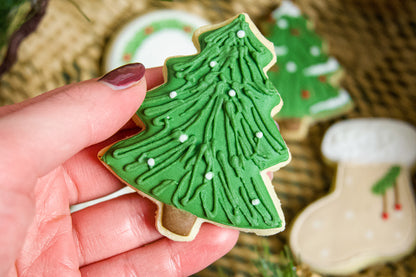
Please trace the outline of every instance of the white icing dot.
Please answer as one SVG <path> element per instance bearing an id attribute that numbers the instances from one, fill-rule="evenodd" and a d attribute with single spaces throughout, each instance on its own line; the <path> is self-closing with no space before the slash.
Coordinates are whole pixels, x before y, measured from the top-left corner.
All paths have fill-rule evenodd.
<path id="1" fill-rule="evenodd" d="M 169 95 L 170 98 L 175 98 L 177 96 L 177 92 L 175 91 L 171 91 Z"/>
<path id="2" fill-rule="evenodd" d="M 277 26 L 280 28 L 285 29 L 287 28 L 289 24 L 288 24 L 287 20 L 283 19 L 281 19 L 277 21 Z"/>
<path id="3" fill-rule="evenodd" d="M 289 72 L 295 72 L 297 69 L 297 65 L 293 62 L 288 62 L 286 65 L 286 70 Z"/>
<path id="4" fill-rule="evenodd" d="M 258 199 L 254 199 L 250 202 L 253 203 L 251 204 L 255 206 L 260 204 L 260 200 Z"/>
<path id="5" fill-rule="evenodd" d="M 213 172 L 208 172 L 205 174 L 205 178 L 208 180 L 211 180 L 214 176 Z"/>
<path id="6" fill-rule="evenodd" d="M 150 158 L 147 160 L 147 164 L 151 167 L 153 167 L 155 164 L 155 160 L 152 158 Z"/>
<path id="7" fill-rule="evenodd" d="M 399 211 L 397 211 L 394 213 L 396 218 L 401 219 L 405 217 L 403 217 L 403 213 L 400 209 Z"/>
<path id="8" fill-rule="evenodd" d="M 397 239 L 401 239 L 402 237 L 402 233 L 398 231 L 396 233 L 395 231 L 394 237 Z"/>
<path id="9" fill-rule="evenodd" d="M 346 180 L 345 183 L 348 187 L 349 186 L 353 185 L 353 178 L 350 176 L 346 176 Z"/>
<path id="10" fill-rule="evenodd" d="M 216 61 L 212 61 L 209 63 L 210 67 L 214 67 L 218 64 L 217 63 Z"/>
<path id="11" fill-rule="evenodd" d="M 170 119 L 170 116 L 165 117 L 168 119 Z"/>
<path id="12" fill-rule="evenodd" d="M 310 48 L 310 52 L 312 56 L 316 56 L 320 55 L 320 51 L 319 47 L 315 46 L 313 46 Z"/>
<path id="13" fill-rule="evenodd" d="M 275 52 L 277 56 L 282 56 L 287 54 L 288 52 L 288 48 L 285 46 L 275 46 Z"/>
<path id="14" fill-rule="evenodd" d="M 314 229 L 318 229 L 322 227 L 322 222 L 318 220 L 314 220 L 316 221 L 313 221 L 312 226 Z"/>
<path id="15" fill-rule="evenodd" d="M 244 36 L 246 35 L 244 30 L 240 30 L 237 32 L 237 36 L 240 38 L 246 37 Z"/>
<path id="16" fill-rule="evenodd" d="M 261 138 L 263 137 L 263 133 L 260 131 L 256 133 L 256 137 L 260 139 Z"/>
<path id="17" fill-rule="evenodd" d="M 370 240 L 374 238 L 374 232 L 371 230 L 367 230 L 365 234 L 365 237 Z"/>
<path id="18" fill-rule="evenodd" d="M 348 219 L 353 219 L 355 216 L 354 212 L 350 210 L 348 211 L 346 211 L 345 214 L 345 218 Z"/>
<path id="19" fill-rule="evenodd" d="M 181 136 L 180 134 L 179 140 L 181 143 L 186 142 L 184 141 L 188 140 L 188 135 L 184 134 L 182 134 Z"/>
<path id="20" fill-rule="evenodd" d="M 329 256 L 330 252 L 329 249 L 325 248 L 326 249 L 322 249 L 320 252 L 320 254 L 322 257 L 326 257 L 325 258 Z"/>
<path id="21" fill-rule="evenodd" d="M 229 90 L 228 94 L 230 95 L 228 96 L 234 97 L 236 95 L 236 91 L 232 89 L 230 90 Z"/>

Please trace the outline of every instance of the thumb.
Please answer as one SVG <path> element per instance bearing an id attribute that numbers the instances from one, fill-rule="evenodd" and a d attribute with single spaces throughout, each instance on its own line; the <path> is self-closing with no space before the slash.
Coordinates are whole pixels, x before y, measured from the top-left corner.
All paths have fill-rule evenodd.
<path id="1" fill-rule="evenodd" d="M 29 104 L 23 103 L 20 107 L 0 118 L 0 172 L 6 173 L 7 183 L 12 186 L 17 185 L 28 185 L 37 178 L 45 174 L 84 148 L 108 138 L 118 130 L 122 125 L 128 121 L 143 101 L 146 92 L 145 69 L 142 64 L 137 63 L 120 67 L 105 75 L 99 80 L 95 79 L 63 87 L 47 93 L 47 96 L 32 99 Z"/>

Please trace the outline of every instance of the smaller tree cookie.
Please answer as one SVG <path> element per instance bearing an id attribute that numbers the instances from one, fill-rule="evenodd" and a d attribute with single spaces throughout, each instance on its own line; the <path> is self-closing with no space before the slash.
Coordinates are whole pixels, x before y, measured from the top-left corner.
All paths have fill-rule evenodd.
<path id="1" fill-rule="evenodd" d="M 416 206 L 411 181 L 411 167 L 416 163 L 416 129 L 412 126 L 400 121 L 389 119 L 354 119 L 340 122 L 329 128 L 324 137 L 322 144 L 322 153 L 327 160 L 337 164 L 335 189 L 327 196 L 309 205 L 298 217 L 294 223 L 290 236 L 290 244 L 294 255 L 302 262 L 310 266 L 313 270 L 325 274 L 350 274 L 376 263 L 395 260 L 411 252 L 416 244 Z"/>
<path id="2" fill-rule="evenodd" d="M 281 127 L 283 137 L 290 139 L 303 139 L 307 134 L 308 128 L 313 122 L 328 119 L 345 113 L 352 108 L 352 102 L 348 93 L 337 85 L 342 71 L 336 59 L 327 55 L 325 50 L 326 46 L 323 41 L 314 31 L 310 23 L 302 14 L 298 7 L 289 1 L 282 1 L 281 6 L 272 13 L 272 23 L 265 26 L 266 37 L 274 43 L 277 57 L 277 62 L 268 73 L 271 80 L 275 85 L 281 95 L 285 105 L 276 117 Z"/>
<path id="3" fill-rule="evenodd" d="M 147 93 L 145 100 L 137 112 L 135 120 L 143 122 L 144 130 L 138 134 L 108 147 L 99 153 L 99 157 L 108 168 L 124 182 L 133 187 L 158 205 L 157 226 L 161 233 L 174 240 L 190 240 L 195 237 L 202 222 L 208 222 L 262 235 L 271 235 L 284 229 L 285 223 L 280 204 L 270 180 L 266 175 L 266 171 L 275 171 L 290 161 L 290 154 L 272 117 L 280 109 L 282 102 L 277 91 L 267 77 L 266 72 L 275 61 L 273 46 L 262 36 L 246 14 L 241 14 L 221 24 L 197 29 L 193 39 L 199 53 L 195 55 L 171 58 L 166 61 L 165 70 L 166 83 Z"/>

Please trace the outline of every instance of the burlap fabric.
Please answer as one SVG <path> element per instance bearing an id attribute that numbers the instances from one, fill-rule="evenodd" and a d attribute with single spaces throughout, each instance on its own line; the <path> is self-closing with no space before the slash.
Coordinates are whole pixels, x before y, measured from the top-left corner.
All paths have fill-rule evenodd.
<path id="1" fill-rule="evenodd" d="M 355 103 L 355 109 L 343 118 L 370 117 L 389 117 L 403 120 L 416 125 L 416 1 L 364 0 L 305 0 L 297 2 L 301 9 L 314 22 L 317 32 L 328 41 L 330 54 L 338 59 L 345 69 L 345 75 L 342 84 L 351 95 Z M 108 39 L 120 25 L 137 15 L 156 9 L 172 8 L 190 11 L 201 15 L 213 22 L 218 22 L 244 10 L 259 24 L 280 2 L 271 0 L 241 0 L 227 1 L 213 0 L 191 1 L 124 0 L 120 1 L 105 0 L 75 1 L 90 20 L 89 22 L 69 0 L 51 0 L 47 13 L 38 30 L 24 41 L 20 49 L 18 61 L 9 72 L 0 79 L 0 105 L 17 102 L 65 84 L 96 77 L 102 74 L 100 68 L 102 56 Z M 297 213 L 308 204 L 328 193 L 334 173 L 333 169 L 323 163 L 319 148 L 323 134 L 330 125 L 342 117 L 312 126 L 308 138 L 301 142 L 287 141 L 294 158 L 290 164 L 275 174 L 274 183 L 284 209 L 289 225 Z M 263 238 L 248 234 L 241 234 L 238 244 L 231 252 L 213 265 L 196 275 L 201 276 L 258 276 L 259 272 L 253 261 L 260 259 L 264 245 L 268 245 L 272 254 L 271 261 L 278 262 L 280 251 L 287 242 L 288 233 L 284 232 L 273 237 Z M 353 276 L 416 276 L 416 251 L 398 262 L 373 267 Z"/>

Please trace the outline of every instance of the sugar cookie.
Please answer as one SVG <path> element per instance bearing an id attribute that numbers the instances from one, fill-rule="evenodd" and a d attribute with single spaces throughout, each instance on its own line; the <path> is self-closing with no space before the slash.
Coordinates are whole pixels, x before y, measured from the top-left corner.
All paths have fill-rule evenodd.
<path id="1" fill-rule="evenodd" d="M 410 171 L 416 160 L 416 129 L 407 123 L 390 119 L 353 119 L 340 122 L 329 128 L 324 137 L 322 144 L 322 152 L 325 158 L 337 164 L 335 183 L 335 189 L 328 195 L 308 206 L 298 217 L 291 228 L 290 243 L 293 253 L 301 262 L 306 264 L 319 273 L 328 274 L 351 274 L 374 264 L 399 259 L 413 250 L 416 242 L 416 208 L 413 189 L 411 184 Z"/>
<path id="2" fill-rule="evenodd" d="M 327 55 L 325 43 L 314 31 L 310 23 L 296 6 L 290 1 L 282 1 L 281 6 L 272 13 L 272 24 L 267 24 L 265 28 L 266 38 L 274 43 L 278 62 L 267 73 L 278 90 L 285 104 L 280 112 L 275 116 L 280 125 L 282 134 L 285 139 L 302 139 L 306 137 L 309 126 L 315 122 L 329 119 L 347 112 L 352 108 L 352 101 L 347 91 L 338 85 L 342 70 L 341 66 L 336 59 Z"/>
<path id="3" fill-rule="evenodd" d="M 100 159 L 116 176 L 158 205 L 156 225 L 162 234 L 174 240 L 185 241 L 194 239 L 203 221 L 261 235 L 271 235 L 283 230 L 285 226 L 284 216 L 267 172 L 277 170 L 289 162 L 290 153 L 278 130 L 272 116 L 280 110 L 282 102 L 278 93 L 269 80 L 266 73 L 275 60 L 273 45 L 262 36 L 247 14 L 241 14 L 223 23 L 198 29 L 192 38 L 199 52 L 195 55 L 171 58 L 166 61 L 164 69 L 165 83 L 149 92 L 134 119 L 139 124 L 144 126 L 144 130 L 135 136 L 118 142 L 102 150 L 99 154 Z"/>

